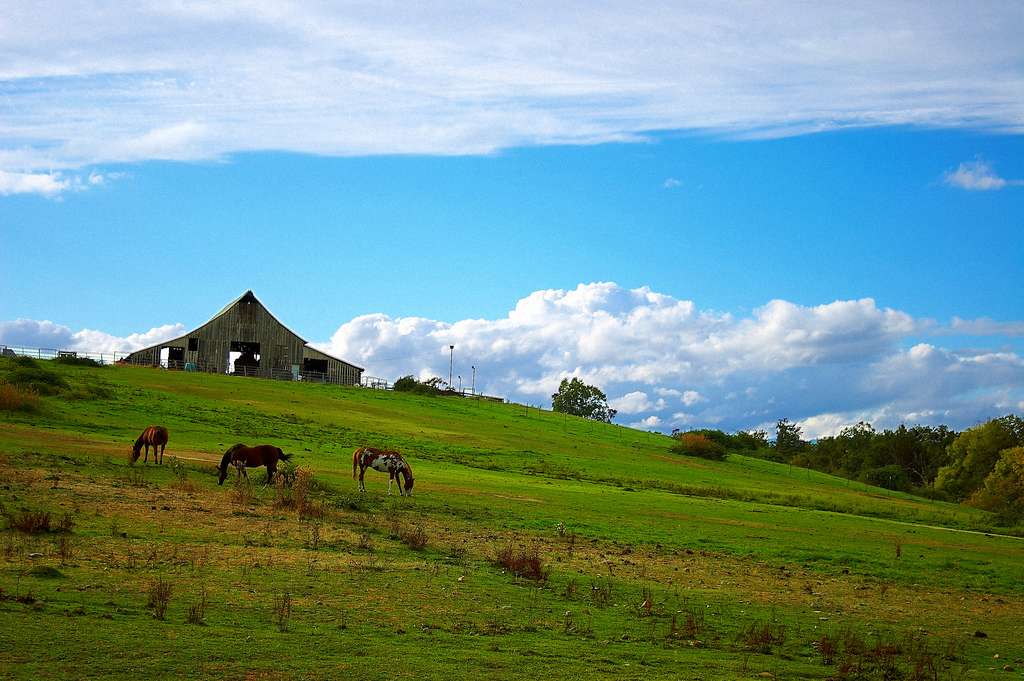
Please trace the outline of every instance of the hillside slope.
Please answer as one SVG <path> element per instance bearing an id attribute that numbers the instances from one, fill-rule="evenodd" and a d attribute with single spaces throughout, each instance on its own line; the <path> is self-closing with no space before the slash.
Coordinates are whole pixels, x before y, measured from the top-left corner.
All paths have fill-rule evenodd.
<path id="1" fill-rule="evenodd" d="M 1023 657 L 1024 541 L 967 530 L 988 526 L 986 514 L 736 455 L 716 463 L 669 454 L 666 437 L 513 405 L 133 368 L 81 368 L 43 364 L 67 383 L 35 412 L 0 412 L 0 497 L 10 519 L 26 508 L 72 513 L 76 524 L 71 535 L 30 535 L 6 528 L 0 575 L 0 665 L 21 675 L 70 676 L 70 653 L 95 674 L 130 675 L 91 651 L 95 643 L 157 628 L 178 643 L 139 646 L 136 671 L 231 676 L 250 670 L 285 677 L 382 677 L 391 672 L 429 678 L 480 673 L 511 678 L 599 673 L 731 678 L 768 671 L 784 679 L 833 677 L 846 659 L 866 672 L 890 663 L 907 673 L 924 655 L 951 675 L 968 666 L 982 679 L 993 659 Z M 312 514 L 274 506 L 274 489 L 217 487 L 212 464 L 228 446 L 238 442 L 278 444 L 316 479 Z M 387 497 L 385 476 L 368 472 L 368 494 L 359 496 L 351 479 L 351 450 L 366 444 L 399 449 L 417 473 L 414 498 Z M 130 443 L 151 422 L 167 426 L 172 434 L 168 453 L 186 462 L 176 478 L 169 466 L 126 465 Z M 510 545 L 534 552 L 550 573 L 546 582 L 517 577 L 493 562 Z M 145 592 L 161 577 L 174 583 L 167 622 L 152 623 Z M 205 590 L 209 604 L 203 628 L 184 623 L 185 614 Z M 285 632 L 273 603 L 286 595 L 295 603 Z M 894 642 L 891 661 L 869 653 L 880 639 Z M 838 641 L 833 665 L 822 664 L 831 637 Z M 241 649 L 232 643 L 240 627 L 252 641 Z M 36 572 L 50 565 L 64 576 L 47 580 Z M 302 659 L 282 651 L 304 645 Z"/>

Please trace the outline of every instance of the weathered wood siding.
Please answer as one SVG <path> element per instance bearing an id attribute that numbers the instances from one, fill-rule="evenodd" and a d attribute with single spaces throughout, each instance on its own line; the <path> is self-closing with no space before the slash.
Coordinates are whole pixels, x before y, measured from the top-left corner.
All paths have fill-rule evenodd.
<path id="1" fill-rule="evenodd" d="M 304 357 L 316 359 L 326 360 L 328 369 L 327 374 L 330 382 L 352 385 L 360 384 L 362 369 L 354 365 L 348 363 L 308 346 L 304 347 Z"/>
<path id="2" fill-rule="evenodd" d="M 200 370 L 223 373 L 228 371 L 232 342 L 259 344 L 259 365 L 256 375 L 267 377 L 285 378 L 300 374 L 304 357 L 326 360 L 328 369 L 327 376 L 331 383 L 360 384 L 362 369 L 307 346 L 304 340 L 282 324 L 248 291 L 205 324 L 185 335 L 133 353 L 128 358 L 134 363 L 158 365 L 162 349 L 170 348 L 171 357 L 177 354 L 181 357 L 180 362 L 195 364 Z"/>

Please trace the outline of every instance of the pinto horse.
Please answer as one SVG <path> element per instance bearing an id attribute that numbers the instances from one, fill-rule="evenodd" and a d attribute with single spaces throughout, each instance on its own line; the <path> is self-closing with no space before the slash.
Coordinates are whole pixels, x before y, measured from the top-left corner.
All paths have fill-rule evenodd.
<path id="1" fill-rule="evenodd" d="M 382 450 L 370 447 L 362 447 L 355 450 L 353 456 L 353 479 L 359 479 L 359 492 L 365 492 L 364 475 L 367 468 L 371 468 L 375 470 L 389 473 L 388 496 L 392 493 L 392 483 L 397 481 L 399 474 L 404 478 L 404 487 L 399 483 L 400 494 L 404 496 L 411 496 L 414 480 L 411 467 L 398 452 Z"/>
<path id="2" fill-rule="evenodd" d="M 273 481 L 278 461 L 287 461 L 291 459 L 291 455 L 284 453 L 280 448 L 270 445 L 260 445 L 252 447 L 241 444 L 236 444 L 225 453 L 219 466 L 219 485 L 223 483 L 228 474 L 229 465 L 235 465 L 240 477 L 244 473 L 247 479 L 246 468 L 266 466 L 268 482 Z"/>
<path id="3" fill-rule="evenodd" d="M 152 446 L 154 451 L 154 462 L 162 465 L 163 453 L 168 441 L 168 430 L 162 426 L 150 426 L 145 428 L 133 445 L 131 461 L 134 464 L 140 456 L 143 446 L 145 446 L 145 454 L 144 463 L 148 463 L 149 448 Z M 159 452 L 159 461 L 156 459 Z"/>

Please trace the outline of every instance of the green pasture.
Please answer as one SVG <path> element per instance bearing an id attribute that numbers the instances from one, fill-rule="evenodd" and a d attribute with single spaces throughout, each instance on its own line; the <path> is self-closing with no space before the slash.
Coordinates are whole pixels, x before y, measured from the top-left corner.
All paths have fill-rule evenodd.
<path id="1" fill-rule="evenodd" d="M 0 674 L 4 678 L 118 678 L 183 675 L 212 678 L 576 678 L 1013 678 L 1024 671 L 1024 539 L 1001 534 L 983 511 L 874 488 L 827 475 L 736 455 L 718 463 L 671 454 L 666 436 L 585 421 L 520 405 L 123 367 L 88 368 L 39 363 L 64 378 L 68 386 L 33 412 L 0 411 L 0 501 L 7 519 L 0 531 Z M 234 442 L 277 444 L 314 475 L 312 516 L 274 506 L 274 489 L 256 485 L 247 499 L 230 482 L 218 488 L 212 462 Z M 416 471 L 415 497 L 386 497 L 386 476 L 367 473 L 368 494 L 359 495 L 351 478 L 351 451 L 362 444 L 399 449 Z M 149 424 L 162 424 L 171 431 L 165 466 L 127 465 L 130 443 Z M 24 509 L 74 517 L 71 532 L 28 534 L 8 526 Z M 548 575 L 542 582 L 518 576 L 493 560 L 508 546 L 537 553 Z M 155 619 L 146 592 L 161 578 L 173 591 L 164 620 Z M 186 624 L 187 613 L 207 594 L 202 624 Z M 841 642 L 829 665 L 821 650 L 830 640 Z M 415 550 L 404 537 L 416 530 L 427 546 Z M 287 597 L 293 608 L 282 624 L 279 605 Z M 179 478 L 171 471 L 172 455 L 185 462 Z M 0 359 L 0 381 L 13 366 Z M 766 632 L 768 641 L 754 642 L 753 630 Z"/>

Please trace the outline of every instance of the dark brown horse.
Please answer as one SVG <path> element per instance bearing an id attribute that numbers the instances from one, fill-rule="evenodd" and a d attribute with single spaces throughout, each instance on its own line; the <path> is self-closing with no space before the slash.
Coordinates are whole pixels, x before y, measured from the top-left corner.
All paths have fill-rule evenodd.
<path id="1" fill-rule="evenodd" d="M 165 427 L 159 426 L 148 426 L 141 434 L 134 444 L 132 451 L 131 462 L 134 464 L 140 456 L 143 446 L 145 446 L 145 454 L 144 463 L 148 462 L 149 447 L 152 446 L 154 451 L 154 462 L 162 465 L 163 453 L 168 441 L 168 431 Z M 159 460 L 156 459 L 159 452 Z"/>
<path id="2" fill-rule="evenodd" d="M 225 453 L 219 466 L 219 484 L 223 483 L 228 473 L 228 467 L 232 465 L 236 466 L 239 476 L 244 473 L 247 477 L 246 468 L 266 466 L 268 483 L 273 481 L 278 461 L 290 461 L 291 455 L 284 453 L 280 448 L 270 445 L 260 445 L 252 447 L 241 444 L 235 444 Z"/>

